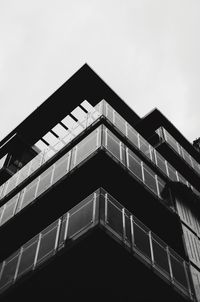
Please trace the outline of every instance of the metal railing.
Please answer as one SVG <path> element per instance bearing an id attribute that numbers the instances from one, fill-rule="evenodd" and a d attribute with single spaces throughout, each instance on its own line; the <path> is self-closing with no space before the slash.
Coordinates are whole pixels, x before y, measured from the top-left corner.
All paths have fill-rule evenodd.
<path id="1" fill-rule="evenodd" d="M 103 189 L 99 189 L 90 195 L 77 205 L 54 222 L 36 236 L 30 240 L 9 257 L 0 264 L 0 292 L 3 292 L 25 274 L 34 270 L 49 258 L 54 256 L 58 251 L 66 246 L 69 239 L 74 241 L 84 233 L 88 231 L 98 224 L 110 234 L 114 238 L 126 246 L 133 255 L 137 254 L 137 258 L 151 267 L 159 276 L 163 278 L 182 294 L 193 299 L 188 272 L 188 264 L 172 249 L 139 220 L 134 216 L 115 199 Z"/>

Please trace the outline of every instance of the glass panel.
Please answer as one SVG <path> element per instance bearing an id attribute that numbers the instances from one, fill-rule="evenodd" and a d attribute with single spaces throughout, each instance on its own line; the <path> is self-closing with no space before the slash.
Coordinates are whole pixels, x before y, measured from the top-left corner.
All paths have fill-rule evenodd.
<path id="1" fill-rule="evenodd" d="M 173 139 L 171 135 L 164 129 L 165 133 L 166 140 L 173 149 L 179 154 L 179 150 L 177 142 Z"/>
<path id="2" fill-rule="evenodd" d="M 146 164 L 144 167 L 144 180 L 146 185 L 157 195 L 158 193 L 157 194 L 157 189 L 155 175 L 152 174 L 148 172 L 145 168 Z"/>
<path id="3" fill-rule="evenodd" d="M 3 156 L 0 160 L 0 169 L 3 167 L 7 156 L 7 154 Z"/>
<path id="4" fill-rule="evenodd" d="M 35 238 L 26 244 L 23 248 L 23 249 L 20 261 L 17 277 L 21 276 L 23 274 L 28 271 L 32 269 L 34 265 L 34 263 L 36 252 L 37 247 L 38 243 L 38 235 L 37 238 Z"/>
<path id="5" fill-rule="evenodd" d="M 134 242 L 138 250 L 146 257 L 150 259 L 151 259 L 151 252 L 150 247 L 149 236 L 148 232 L 147 232 L 140 227 L 139 225 L 134 222 L 133 223 L 133 228 L 134 238 Z"/>
<path id="6" fill-rule="evenodd" d="M 47 169 L 47 170 L 42 173 L 39 179 L 38 189 L 37 192 L 37 196 L 38 196 L 46 190 L 51 186 L 51 180 L 53 171 L 53 167 L 51 165 L 51 167 Z"/>
<path id="7" fill-rule="evenodd" d="M 192 266 L 190 266 L 190 267 L 192 273 L 192 277 L 194 285 L 194 287 L 196 295 L 197 301 L 200 302 L 200 272 Z"/>
<path id="8" fill-rule="evenodd" d="M 157 166 L 162 170 L 160 171 L 163 171 L 166 176 L 167 174 L 166 166 L 165 162 L 165 159 L 161 156 L 155 151 L 156 161 Z"/>
<path id="9" fill-rule="evenodd" d="M 107 207 L 107 223 L 109 227 L 115 231 L 118 235 L 123 236 L 123 227 L 122 212 L 121 210 L 108 200 Z"/>
<path id="10" fill-rule="evenodd" d="M 150 159 L 151 159 L 150 146 L 148 143 L 149 142 L 146 142 L 139 134 L 139 141 L 140 149 L 142 152 L 143 153 Z"/>
<path id="11" fill-rule="evenodd" d="M 90 134 L 77 145 L 73 150 L 73 151 L 76 150 L 76 152 L 73 152 L 72 167 L 73 168 L 85 159 L 96 150 L 99 144 L 97 144 L 97 140 L 99 133 L 99 127 L 98 129 L 94 131 Z"/>
<path id="12" fill-rule="evenodd" d="M 176 173 L 176 170 L 168 163 L 167 162 L 168 170 L 168 174 L 170 179 L 174 181 L 178 181 Z"/>
<path id="13" fill-rule="evenodd" d="M 114 113 L 114 117 L 115 123 L 114 123 L 121 132 L 125 135 L 126 135 L 126 123 L 124 119 L 115 111 Z"/>
<path id="14" fill-rule="evenodd" d="M 18 184 L 22 182 L 24 180 L 29 176 L 29 171 L 31 163 L 30 161 L 29 163 L 24 166 L 19 172 Z"/>
<path id="15" fill-rule="evenodd" d="M 168 275 L 170 275 L 170 273 L 168 259 L 166 247 L 166 244 L 165 246 L 162 244 L 158 242 L 158 237 L 156 241 L 155 238 L 152 238 L 152 240 L 153 252 L 155 265 L 163 271 Z"/>
<path id="16" fill-rule="evenodd" d="M 1 289 L 5 286 L 12 282 L 15 274 L 17 263 L 19 255 L 19 252 L 16 253 L 7 259 L 4 267 L 0 282 L 0 289 Z"/>
<path id="17" fill-rule="evenodd" d="M 142 171 L 141 160 L 132 152 L 128 149 L 128 169 L 136 176 L 141 180 L 143 181 Z"/>
<path id="18" fill-rule="evenodd" d="M 32 159 L 31 164 L 30 170 L 30 174 L 34 172 L 36 170 L 41 166 L 43 157 L 43 153 L 39 153 L 37 156 Z"/>
<path id="19" fill-rule="evenodd" d="M 113 124 L 113 115 L 114 111 L 111 106 L 107 103 L 106 104 L 106 116 Z"/>
<path id="20" fill-rule="evenodd" d="M 93 202 L 88 202 L 87 204 L 83 206 L 75 212 L 74 213 L 70 213 L 69 221 L 68 232 L 67 237 L 70 238 L 72 237 L 92 223 L 93 217 Z"/>
<path id="21" fill-rule="evenodd" d="M 11 218 L 15 213 L 15 211 L 19 195 L 18 193 L 17 195 L 16 195 L 10 200 L 6 203 L 4 207 L 5 207 L 3 213 L 1 221 L 1 225 L 3 224 Z"/>
<path id="22" fill-rule="evenodd" d="M 106 137 L 107 144 L 106 148 L 119 160 L 121 159 L 120 154 L 120 140 L 109 131 L 106 131 L 107 139 Z"/>
<path id="23" fill-rule="evenodd" d="M 4 192 L 4 196 L 10 192 L 10 191 L 16 187 L 19 174 L 19 172 L 16 173 L 16 174 L 11 177 L 8 181 L 8 186 L 7 184 L 6 191 Z"/>
<path id="24" fill-rule="evenodd" d="M 36 191 L 38 180 L 39 179 L 36 179 L 30 183 L 25 189 L 23 194 L 21 195 L 19 203 L 20 210 L 30 203 L 35 199 L 36 195 Z"/>
<path id="25" fill-rule="evenodd" d="M 58 227 L 58 220 L 55 222 L 47 228 L 40 234 L 42 234 L 41 238 L 37 260 L 37 264 L 53 254 L 54 254 L 55 250 L 56 247 L 55 247 L 57 235 Z"/>
<path id="26" fill-rule="evenodd" d="M 68 165 L 70 157 L 70 152 L 69 152 L 66 154 L 58 160 L 55 164 L 53 176 L 53 178 L 52 182 L 54 183 L 56 182 L 65 175 L 68 171 Z"/>
<path id="27" fill-rule="evenodd" d="M 62 218 L 62 221 L 59 234 L 59 248 L 62 248 L 65 242 L 65 234 L 67 230 L 66 229 L 67 227 L 69 214 L 67 213 L 65 213 Z"/>
<path id="28" fill-rule="evenodd" d="M 127 136 L 134 145 L 138 148 L 139 148 L 139 135 L 128 123 L 127 127 L 128 131 Z"/>
<path id="29" fill-rule="evenodd" d="M 187 279 L 185 269 L 183 264 L 184 263 L 180 261 L 175 257 L 174 257 L 170 254 L 171 265 L 172 269 L 173 278 L 177 281 L 183 286 L 186 288 L 188 287 L 187 283 Z"/>

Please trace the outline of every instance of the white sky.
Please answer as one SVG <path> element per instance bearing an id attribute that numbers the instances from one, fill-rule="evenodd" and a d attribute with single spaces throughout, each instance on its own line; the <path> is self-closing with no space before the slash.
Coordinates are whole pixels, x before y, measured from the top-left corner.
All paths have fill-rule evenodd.
<path id="1" fill-rule="evenodd" d="M 138 114 L 142 117 L 155 107 L 161 110 L 190 141 L 200 136 L 200 4 L 199 0 L 85 0 L 0 0 L 0 140 L 14 128 L 86 62 L 90 65 L 109 86 Z"/>

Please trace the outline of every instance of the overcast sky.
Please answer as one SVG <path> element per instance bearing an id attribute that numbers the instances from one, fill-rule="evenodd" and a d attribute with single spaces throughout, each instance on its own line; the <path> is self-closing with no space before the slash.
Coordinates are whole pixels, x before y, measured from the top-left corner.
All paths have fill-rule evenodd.
<path id="1" fill-rule="evenodd" d="M 0 140 L 14 128 L 86 62 L 94 69 L 97 73 L 134 111 L 142 117 L 156 106 L 179 129 L 190 142 L 200 136 L 200 7 L 200 0 L 91 0 L 0 0 L 0 132 Z"/>

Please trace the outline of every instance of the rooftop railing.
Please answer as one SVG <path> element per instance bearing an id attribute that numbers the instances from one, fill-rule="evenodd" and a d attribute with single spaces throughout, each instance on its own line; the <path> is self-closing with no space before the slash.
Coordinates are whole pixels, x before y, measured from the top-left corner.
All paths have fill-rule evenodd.
<path id="1" fill-rule="evenodd" d="M 126 246 L 131 253 L 148 266 L 163 279 L 173 286 L 174 289 L 191 300 L 193 300 L 188 269 L 188 264 L 179 255 L 157 236 L 146 226 L 126 209 L 108 193 L 101 188 L 90 195 L 77 205 L 54 222 L 37 235 L 26 243 L 13 254 L 0 264 L 0 292 L 4 292 L 8 288 L 26 274 L 32 272 L 63 248 L 68 247 L 68 242 L 75 241 L 82 235 L 98 225 L 116 240 L 120 243 Z"/>

